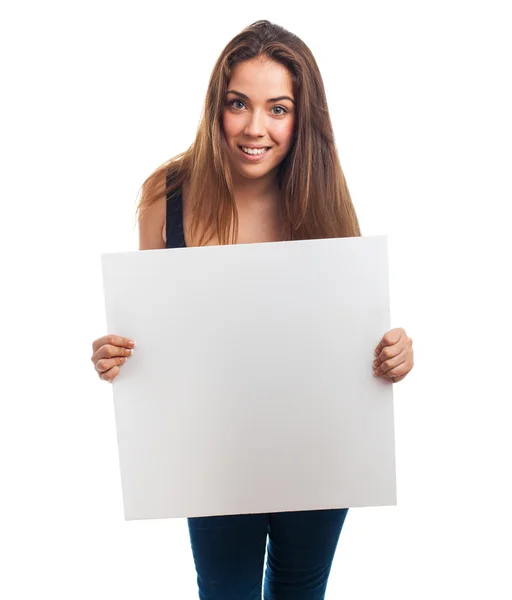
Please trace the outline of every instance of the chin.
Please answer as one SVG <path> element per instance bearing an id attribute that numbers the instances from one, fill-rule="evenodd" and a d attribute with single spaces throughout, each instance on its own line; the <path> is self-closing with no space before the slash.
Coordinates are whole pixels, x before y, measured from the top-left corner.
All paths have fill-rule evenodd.
<path id="1" fill-rule="evenodd" d="M 232 168 L 238 175 L 247 179 L 259 179 L 277 171 L 280 161 L 275 164 L 260 165 L 256 164 L 253 165 L 249 164 L 241 164 L 239 160 L 231 161 Z"/>
<path id="2" fill-rule="evenodd" d="M 267 169 L 262 170 L 254 169 L 241 169 L 237 168 L 236 171 L 238 175 L 246 179 L 259 179 L 267 176 L 272 173 L 276 171 L 277 166 Z"/>

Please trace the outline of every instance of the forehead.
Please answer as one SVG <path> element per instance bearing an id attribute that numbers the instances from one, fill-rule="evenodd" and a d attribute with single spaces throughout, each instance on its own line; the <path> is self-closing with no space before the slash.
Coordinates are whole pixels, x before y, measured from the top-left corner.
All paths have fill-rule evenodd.
<path id="1" fill-rule="evenodd" d="M 238 64 L 234 67 L 228 85 L 228 89 L 233 88 L 248 95 L 251 99 L 275 97 L 286 95 L 293 97 L 293 84 L 291 76 L 287 68 L 280 64 L 272 60 L 268 59 L 255 58 Z"/>

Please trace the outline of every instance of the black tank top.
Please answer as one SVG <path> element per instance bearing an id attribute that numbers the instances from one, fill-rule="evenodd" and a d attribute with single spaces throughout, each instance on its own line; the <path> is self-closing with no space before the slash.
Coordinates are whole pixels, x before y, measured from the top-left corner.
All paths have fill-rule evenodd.
<path id="1" fill-rule="evenodd" d="M 183 210 L 182 191 L 181 187 L 171 193 L 168 193 L 166 197 L 166 248 L 171 248 L 186 247 L 183 229 Z M 169 179 L 167 179 L 167 184 L 169 184 Z"/>

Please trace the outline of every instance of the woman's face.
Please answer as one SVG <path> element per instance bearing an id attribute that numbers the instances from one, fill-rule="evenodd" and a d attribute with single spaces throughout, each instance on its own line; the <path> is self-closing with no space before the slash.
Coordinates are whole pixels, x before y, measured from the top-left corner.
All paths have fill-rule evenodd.
<path id="1" fill-rule="evenodd" d="M 287 154 L 292 144 L 295 119 L 295 110 L 292 81 L 289 71 L 280 64 L 268 59 L 255 58 L 238 64 L 234 68 L 228 86 L 223 113 L 223 129 L 234 179 L 237 174 L 244 178 L 257 179 L 267 176 L 272 177 L 277 174 L 277 167 Z"/>

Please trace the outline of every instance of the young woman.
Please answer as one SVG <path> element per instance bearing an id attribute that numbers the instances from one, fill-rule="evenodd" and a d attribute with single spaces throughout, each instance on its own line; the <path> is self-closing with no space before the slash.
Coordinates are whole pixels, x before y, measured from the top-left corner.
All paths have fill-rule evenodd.
<path id="1" fill-rule="evenodd" d="M 209 83 L 203 116 L 194 143 L 184 152 L 158 168 L 144 183 L 138 210 L 140 250 L 217 244 L 262 242 L 360 236 L 359 225 L 339 161 L 321 75 L 311 51 L 297 36 L 267 21 L 257 21 L 231 40 L 217 61 Z M 188 522 L 201 600 L 252 600 L 261 597 L 263 587 L 265 600 L 315 600 L 323 598 L 336 546 L 347 513 L 346 509 L 191 518 Z M 395 382 L 402 380 L 413 367 L 412 341 L 401 327 L 386 333 L 375 350 L 374 374 Z M 108 335 L 94 341 L 92 360 L 101 379 L 111 382 L 133 350 L 133 342 L 117 335 Z M 263 586 L 262 580 L 267 539 L 268 559 Z"/>

